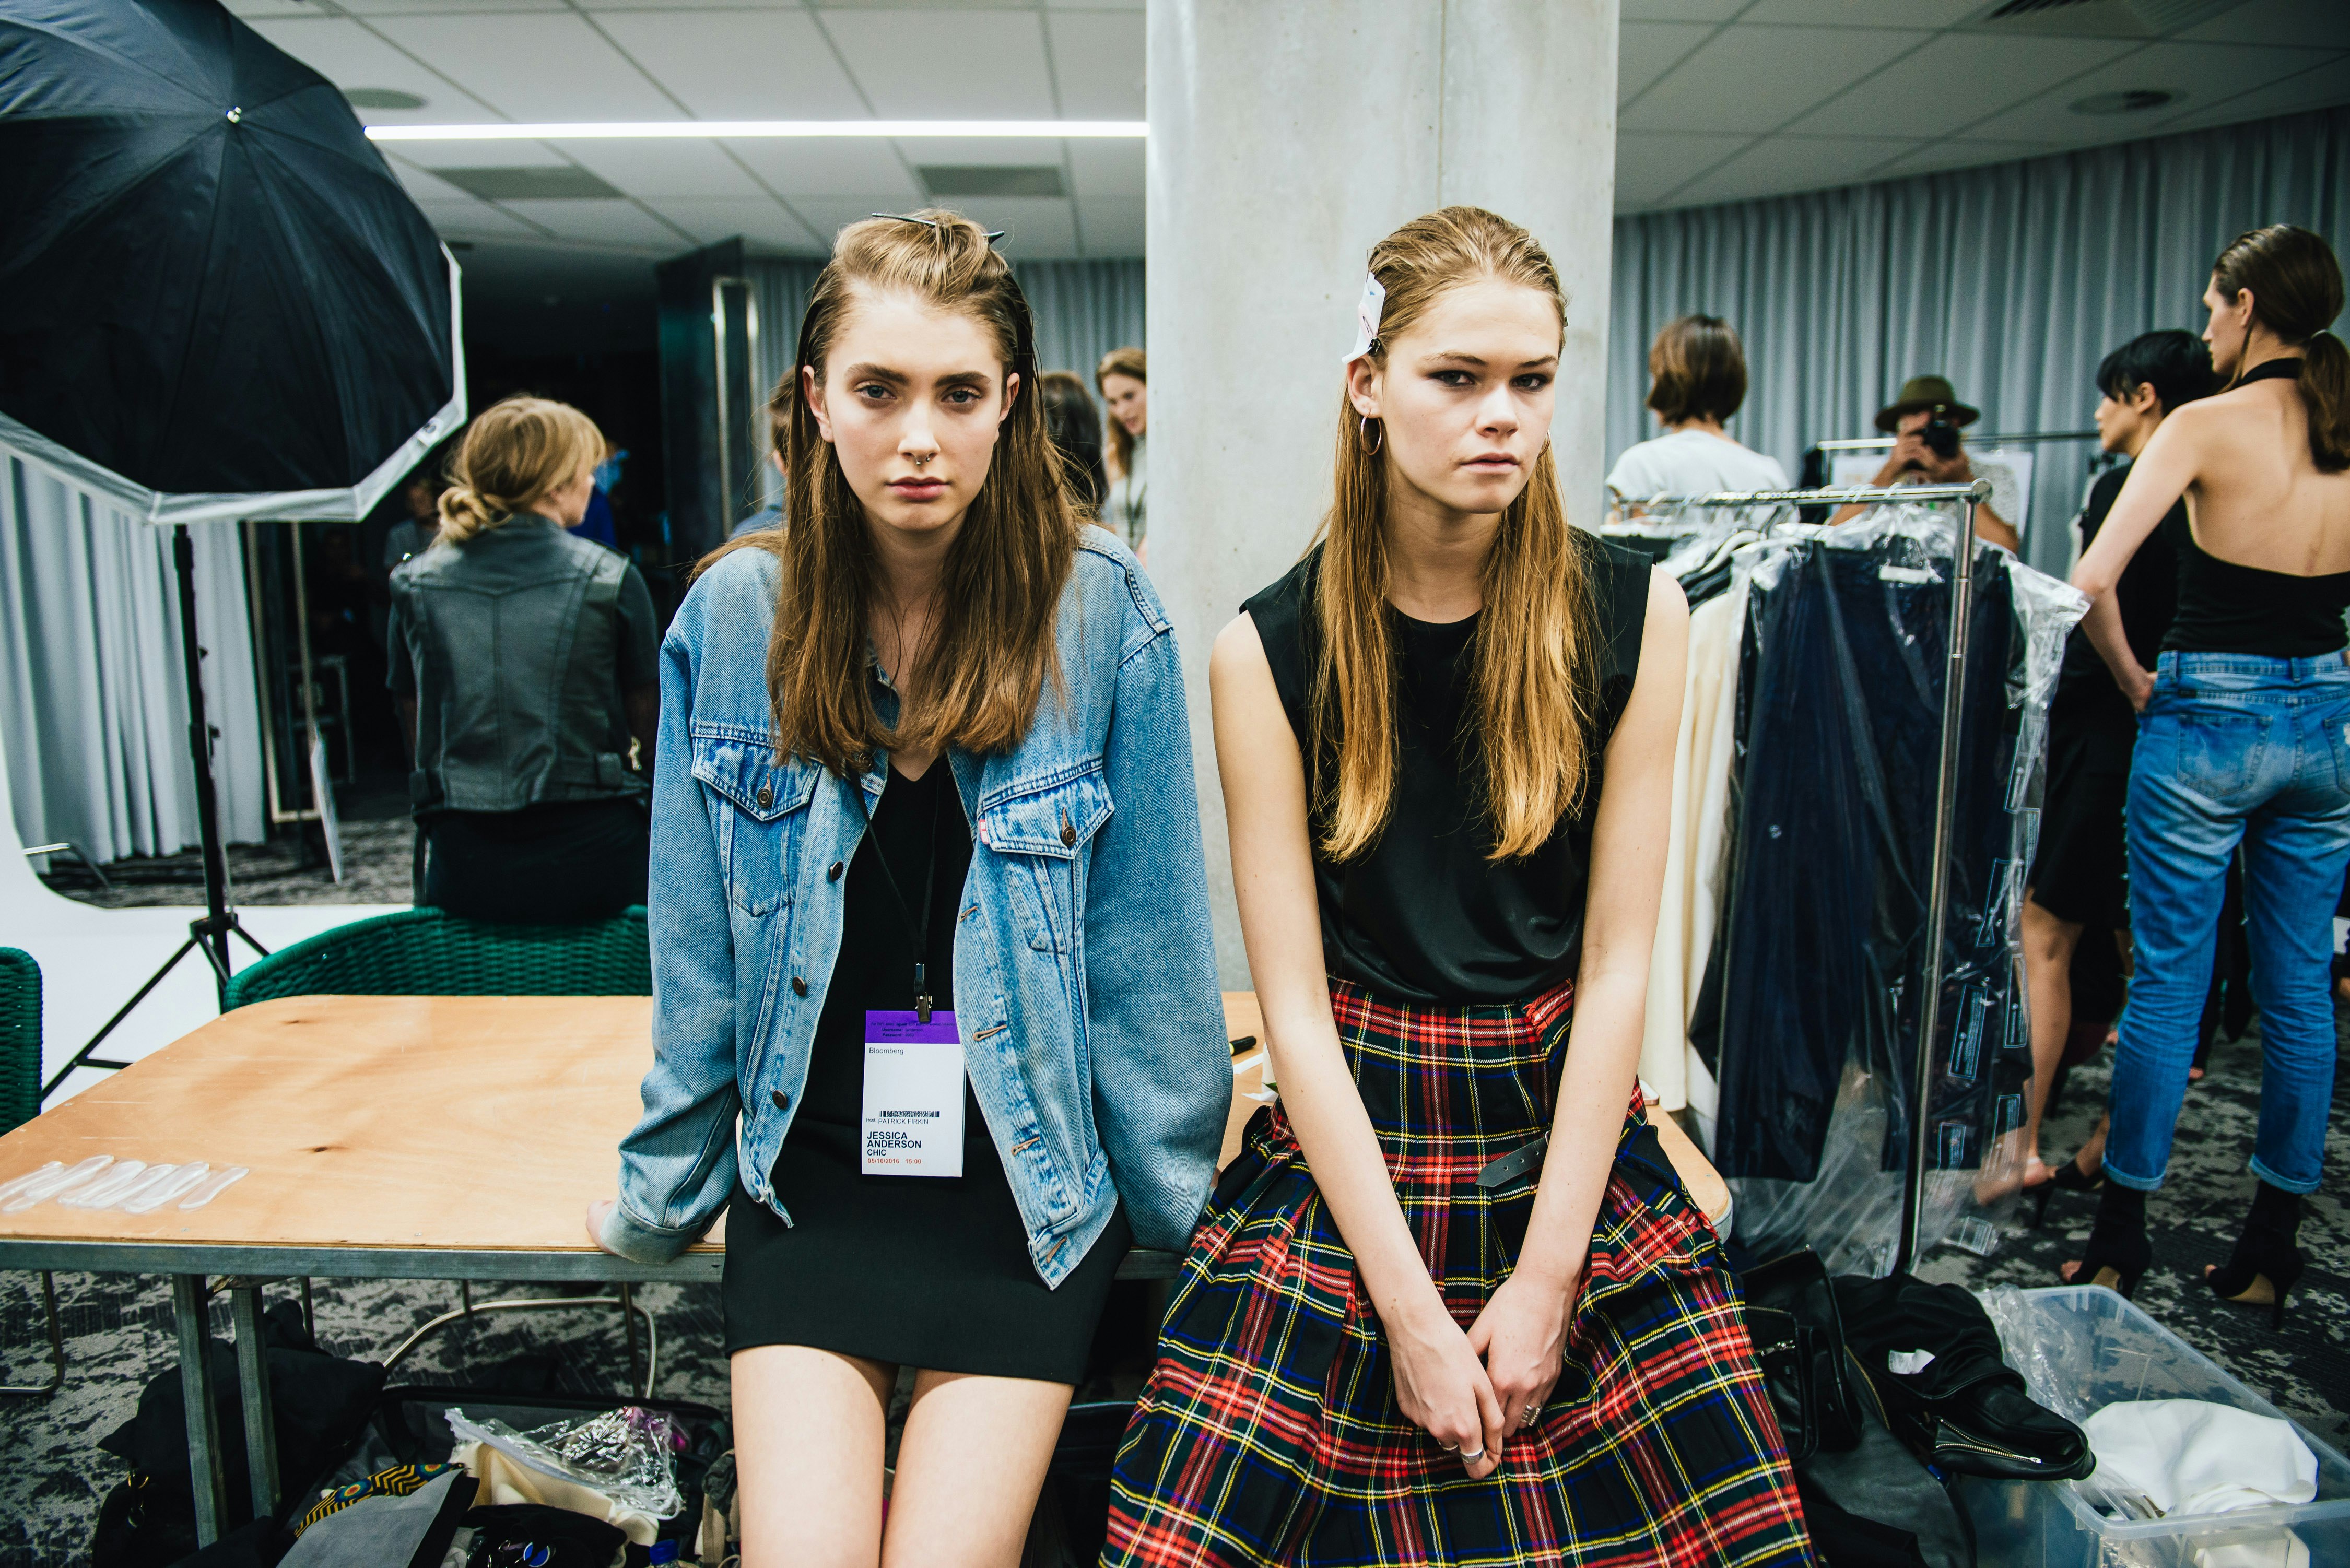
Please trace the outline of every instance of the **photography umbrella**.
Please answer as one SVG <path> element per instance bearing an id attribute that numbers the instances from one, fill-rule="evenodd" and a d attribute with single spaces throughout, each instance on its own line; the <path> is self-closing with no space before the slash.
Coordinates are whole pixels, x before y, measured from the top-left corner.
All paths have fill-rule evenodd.
<path id="1" fill-rule="evenodd" d="M 224 985 L 235 917 L 228 909 L 196 647 L 191 521 L 359 519 L 465 418 L 457 268 L 331 83 L 263 39 L 213 0 L 0 0 L 0 446 L 139 518 L 172 526 L 208 909 L 179 952 L 203 951 Z M 122 1012 L 64 1069 L 81 1064 Z"/>

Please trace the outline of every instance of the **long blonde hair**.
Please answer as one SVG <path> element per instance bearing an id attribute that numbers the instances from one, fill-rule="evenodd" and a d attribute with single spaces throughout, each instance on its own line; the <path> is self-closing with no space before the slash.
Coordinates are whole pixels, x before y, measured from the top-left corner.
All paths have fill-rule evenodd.
<path id="1" fill-rule="evenodd" d="M 1476 668 L 1469 723 L 1481 738 L 1485 763 L 1484 815 L 1493 827 L 1492 861 L 1531 856 L 1550 838 L 1562 816 L 1580 806 L 1590 772 L 1587 734 L 1596 685 L 1588 564 L 1567 518 L 1552 454 L 1545 443 L 1523 491 L 1503 512 L 1482 567 L 1483 609 L 1471 647 Z M 1381 429 L 1367 433 L 1350 401 L 1341 396 L 1335 501 L 1316 536 L 1322 553 L 1314 609 L 1319 630 L 1311 696 L 1315 757 L 1334 759 L 1335 769 L 1316 768 L 1325 853 L 1343 861 L 1367 850 L 1387 826 L 1397 777 L 1396 655 L 1388 620 L 1388 467 Z M 1449 288 L 1489 277 L 1541 290 L 1555 305 L 1564 334 L 1565 297 L 1555 265 L 1528 232 L 1483 209 L 1456 205 L 1412 220 L 1371 250 L 1368 268 L 1387 290 L 1380 331 L 1367 357 L 1384 369 L 1389 347 Z"/>
<path id="2" fill-rule="evenodd" d="M 1122 375 L 1148 384 L 1147 357 L 1143 348 L 1123 346 L 1109 351 L 1099 360 L 1095 374 L 1096 389 L 1103 393 L 1107 405 L 1107 394 L 1104 382 L 1109 375 Z M 1105 431 L 1110 446 L 1107 454 L 1110 474 L 1120 478 L 1129 472 L 1136 438 L 1115 414 L 1108 412 L 1105 408 Z"/>
<path id="3" fill-rule="evenodd" d="M 733 548 L 764 548 L 779 558 L 783 576 L 769 639 L 766 673 L 778 745 L 846 776 L 893 747 L 1008 751 L 1028 732 L 1047 676 L 1057 676 L 1055 622 L 1081 530 L 1048 434 L 1035 366 L 1033 316 L 1011 270 L 977 223 L 953 212 L 931 208 L 907 217 L 862 220 L 843 229 L 808 297 L 795 359 L 772 397 L 785 474 L 784 527 L 746 535 L 703 558 L 697 572 Z M 870 612 L 880 588 L 868 522 L 832 446 L 823 440 L 799 371 L 806 367 L 821 389 L 829 354 L 847 315 L 860 300 L 896 292 L 968 317 L 989 333 L 1006 372 L 1021 382 L 986 472 L 943 564 L 936 628 L 919 663 L 898 682 L 914 695 L 893 731 L 881 725 L 869 691 L 867 654 Z"/>
<path id="4" fill-rule="evenodd" d="M 500 525 L 600 462 L 606 452 L 605 438 L 589 416 L 567 403 L 525 395 L 505 398 L 482 412 L 469 424 L 449 472 L 450 484 L 439 496 L 440 542 L 456 544 Z"/>

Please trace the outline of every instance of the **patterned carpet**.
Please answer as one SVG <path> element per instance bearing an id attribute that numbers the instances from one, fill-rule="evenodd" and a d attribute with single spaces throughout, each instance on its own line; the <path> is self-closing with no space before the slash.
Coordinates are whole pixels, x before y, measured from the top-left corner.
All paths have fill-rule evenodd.
<path id="1" fill-rule="evenodd" d="M 2252 1190 L 2243 1166 L 2255 1118 L 2259 1065 L 2257 1042 L 2219 1046 L 2181 1120 L 2171 1180 L 2148 1206 L 2158 1262 L 2137 1298 L 2155 1316 L 2337 1447 L 2350 1447 L 2350 1223 L 2342 1199 L 2342 1172 L 2350 1169 L 2350 1121 L 2344 1117 L 2340 1078 L 2329 1144 L 2330 1187 L 2314 1200 L 2302 1239 L 2314 1262 L 2280 1334 L 2270 1333 L 2265 1314 L 2216 1301 L 2199 1282 L 2203 1263 L 2222 1262 Z M 133 1411 L 141 1383 L 176 1362 L 167 1290 L 160 1282 L 71 1274 L 57 1277 L 68 1350 L 68 1382 L 52 1399 L 0 1399 L 0 1568 L 63 1568 L 82 1563 L 99 1500 L 124 1470 L 96 1441 Z M 626 1355 L 613 1309 L 587 1307 L 572 1312 L 503 1315 L 452 1326 L 399 1367 L 397 1381 L 494 1381 L 491 1368 L 524 1356 L 552 1367 L 556 1386 L 578 1393 L 617 1391 L 626 1379 Z M 315 1295 L 319 1340 L 342 1355 L 380 1358 L 421 1323 L 455 1305 L 456 1287 L 434 1282 L 319 1283 Z M 725 1407 L 726 1381 L 715 1287 L 652 1286 L 639 1296 L 658 1318 L 661 1342 L 659 1394 Z M 1971 1285 L 2053 1283 L 2055 1266 L 2085 1241 L 2095 1199 L 2059 1196 L 2041 1233 L 2012 1224 L 1990 1259 L 1945 1249 L 1926 1261 L 1922 1274 Z M 39 1299 L 35 1277 L 0 1274 L 0 1374 L 11 1382 L 41 1376 Z M 2070 1151 L 2087 1132 L 2106 1085 L 2102 1066 L 2078 1073 L 2047 1134 L 2050 1156 Z M 475 1297 L 549 1293 L 546 1287 L 484 1287 Z M 225 1303 L 216 1306 L 215 1334 L 227 1338 Z"/>

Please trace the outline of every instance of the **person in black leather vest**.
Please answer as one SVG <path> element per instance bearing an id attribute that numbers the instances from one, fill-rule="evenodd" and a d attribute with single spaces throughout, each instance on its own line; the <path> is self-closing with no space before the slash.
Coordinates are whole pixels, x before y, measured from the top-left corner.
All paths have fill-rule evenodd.
<path id="1" fill-rule="evenodd" d="M 628 558 L 570 533 L 583 519 L 605 441 L 588 416 L 561 402 L 514 396 L 484 411 L 468 430 L 440 502 L 441 532 L 433 544 L 391 574 L 390 675 L 413 756 L 410 792 L 424 852 L 417 901 L 471 918 L 521 924 L 605 919 L 646 899 L 648 843 L 646 802 L 658 708 L 658 628 L 646 583 Z"/>

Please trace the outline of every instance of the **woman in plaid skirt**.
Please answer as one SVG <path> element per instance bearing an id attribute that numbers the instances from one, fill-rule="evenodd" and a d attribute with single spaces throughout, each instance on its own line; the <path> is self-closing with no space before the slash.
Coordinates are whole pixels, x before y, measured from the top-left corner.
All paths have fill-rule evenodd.
<path id="1" fill-rule="evenodd" d="M 1211 662 L 1215 728 L 1243 925 L 1282 1104 L 1258 1116 L 1196 1231 L 1116 1474 L 1106 1565 L 1794 1564 L 1812 1560 L 1794 1484 L 1719 1242 L 1646 1127 L 1634 1080 L 1663 870 L 1688 616 L 1678 585 L 1634 556 L 1569 528 L 1548 443 L 1565 308 L 1555 265 L 1525 231 L 1480 209 L 1450 208 L 1408 223 L 1373 249 L 1341 415 L 1336 500 L 1312 551 L 1220 636 Z"/>

